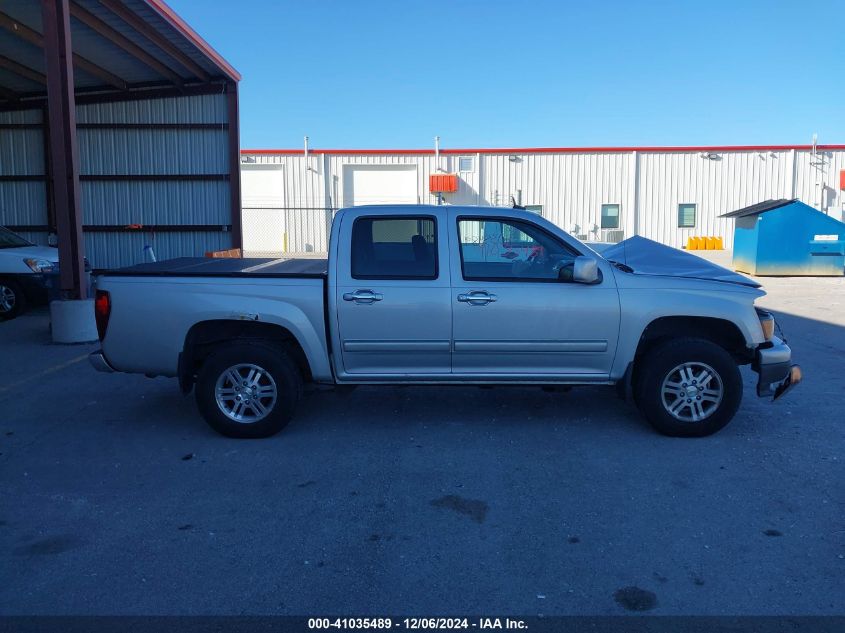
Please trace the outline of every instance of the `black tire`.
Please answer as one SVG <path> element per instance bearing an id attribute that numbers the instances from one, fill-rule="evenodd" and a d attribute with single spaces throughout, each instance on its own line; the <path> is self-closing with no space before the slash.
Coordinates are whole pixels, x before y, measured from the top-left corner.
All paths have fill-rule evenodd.
<path id="1" fill-rule="evenodd" d="M 0 278 L 0 320 L 10 320 L 22 314 L 26 308 L 26 297 L 20 284 L 13 279 L 4 279 Z"/>
<path id="2" fill-rule="evenodd" d="M 227 343 L 220 346 L 205 360 L 197 376 L 195 395 L 198 407 L 207 423 L 215 430 L 225 436 L 235 438 L 262 438 L 272 436 L 284 428 L 292 417 L 302 392 L 302 377 L 298 368 L 283 347 L 269 342 L 249 341 Z M 274 384 L 276 396 L 272 401 L 269 397 L 258 397 L 260 406 L 267 409 L 266 414 L 256 421 L 248 421 L 249 417 L 257 417 L 257 413 L 251 408 L 241 410 L 254 413 L 241 423 L 229 417 L 218 404 L 216 393 L 218 379 L 222 380 L 221 386 L 227 389 L 234 381 L 222 375 L 229 369 L 241 365 L 251 365 L 263 370 L 262 382 L 249 388 L 254 389 L 263 386 L 266 390 Z M 235 415 L 239 414 L 234 400 L 228 400 L 223 403 Z M 249 375 L 249 368 L 243 367 L 239 371 Z M 246 395 L 244 390 L 236 397 L 240 398 Z M 237 403 L 241 408 L 249 405 Z M 238 391 L 246 388 L 240 385 Z"/>
<path id="3" fill-rule="evenodd" d="M 634 395 L 637 405 L 644 416 L 657 431 L 665 435 L 680 437 L 702 437 L 710 435 L 725 427 L 734 416 L 741 402 L 743 386 L 738 366 L 729 353 L 723 348 L 708 340 L 693 338 L 682 338 L 668 341 L 659 345 L 649 352 L 639 361 L 634 384 Z M 693 371 L 704 371 L 703 364 L 714 371 L 717 376 L 706 379 L 706 389 L 696 383 L 677 381 L 680 385 L 675 393 L 685 395 L 677 397 L 669 391 L 664 395 L 664 380 L 670 381 L 667 387 L 672 388 L 670 378 L 680 378 L 681 374 L 674 371 L 686 363 L 691 363 Z M 698 415 L 702 420 L 680 420 L 668 410 L 677 406 L 677 415 L 688 418 Z M 713 394 L 721 385 L 721 398 L 717 401 Z M 696 389 L 703 393 L 704 400 L 691 392 Z"/>

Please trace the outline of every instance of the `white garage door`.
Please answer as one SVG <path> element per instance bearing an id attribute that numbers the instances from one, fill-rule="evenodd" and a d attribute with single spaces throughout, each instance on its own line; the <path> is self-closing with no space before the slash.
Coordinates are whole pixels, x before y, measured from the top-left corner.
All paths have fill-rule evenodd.
<path id="1" fill-rule="evenodd" d="M 418 200 L 417 177 L 417 169 L 415 165 L 345 165 L 343 171 L 344 206 L 371 204 L 416 204 Z"/>
<path id="2" fill-rule="evenodd" d="M 245 254 L 252 256 L 270 256 L 284 251 L 285 235 L 285 188 L 283 168 L 277 165 L 243 165 L 241 171 L 242 217 L 243 247 Z"/>

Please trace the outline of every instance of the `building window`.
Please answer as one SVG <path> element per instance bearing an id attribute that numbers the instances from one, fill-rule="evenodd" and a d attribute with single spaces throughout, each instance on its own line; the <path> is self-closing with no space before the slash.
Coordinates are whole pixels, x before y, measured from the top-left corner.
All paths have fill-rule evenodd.
<path id="1" fill-rule="evenodd" d="M 437 279 L 437 248 L 435 219 L 430 217 L 375 218 L 369 217 L 360 217 L 353 223 L 351 265 L 352 278 L 357 279 Z"/>
<path id="2" fill-rule="evenodd" d="M 543 212 L 543 206 L 541 205 L 526 205 L 525 210 L 536 214 L 541 216 L 542 218 Z"/>
<path id="3" fill-rule="evenodd" d="M 458 158 L 458 172 L 474 172 L 474 158 L 471 156 L 463 156 Z"/>
<path id="4" fill-rule="evenodd" d="M 694 228 L 696 225 L 696 204 L 688 203 L 683 203 L 678 205 L 678 228 Z"/>
<path id="5" fill-rule="evenodd" d="M 603 204 L 601 207 L 601 229 L 619 229 L 620 204 Z"/>

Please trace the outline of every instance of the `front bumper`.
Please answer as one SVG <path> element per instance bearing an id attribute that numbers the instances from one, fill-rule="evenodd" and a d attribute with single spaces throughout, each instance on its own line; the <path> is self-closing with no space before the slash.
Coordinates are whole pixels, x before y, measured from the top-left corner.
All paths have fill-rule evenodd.
<path id="1" fill-rule="evenodd" d="M 777 399 L 802 381 L 802 372 L 798 365 L 792 363 L 791 350 L 785 342 L 776 336 L 772 340 L 760 346 L 756 351 L 752 369 L 758 373 L 757 395 L 761 397 L 773 395 L 773 400 Z"/>
<path id="2" fill-rule="evenodd" d="M 112 373 L 116 371 L 108 362 L 103 354 L 102 350 L 98 350 L 89 354 L 89 361 L 94 368 L 98 371 L 109 373 Z"/>
<path id="3" fill-rule="evenodd" d="M 24 293 L 28 300 L 34 303 L 46 303 L 48 295 L 48 282 L 45 275 L 41 273 L 25 273 L 27 274 L 7 275 L 16 280 L 21 286 Z"/>

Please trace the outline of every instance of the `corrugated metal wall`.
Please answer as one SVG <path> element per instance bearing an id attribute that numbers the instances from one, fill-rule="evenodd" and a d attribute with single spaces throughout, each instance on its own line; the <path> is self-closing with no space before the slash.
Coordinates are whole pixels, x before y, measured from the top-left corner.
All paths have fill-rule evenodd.
<path id="1" fill-rule="evenodd" d="M 279 236 L 279 249 L 275 251 L 252 252 L 256 255 L 271 255 L 285 250 L 285 244 L 288 252 L 326 252 L 328 247 L 328 234 L 327 229 L 333 216 L 332 210 L 338 207 L 330 191 L 326 190 L 325 171 L 325 164 L 322 156 L 309 155 L 307 163 L 303 156 L 274 155 L 263 157 L 252 164 L 274 164 L 282 167 L 278 172 L 280 177 L 284 179 L 284 207 L 278 209 L 262 204 L 260 212 L 256 209 L 244 204 L 243 211 L 245 222 L 253 218 L 259 223 L 263 213 L 280 213 L 284 215 L 283 224 L 288 230 L 286 245 L 283 236 Z M 242 163 L 242 168 L 248 168 L 250 162 Z M 249 194 L 242 192 L 242 199 Z"/>
<path id="2" fill-rule="evenodd" d="M 588 240 L 598 240 L 603 238 L 600 226 L 601 204 L 619 204 L 621 208 L 620 228 L 629 236 L 633 231 L 631 167 L 632 153 L 586 153 L 582 154 L 529 154 L 525 155 L 485 154 L 481 155 L 484 184 L 481 204 L 496 204 L 510 206 L 512 197 L 524 205 L 542 205 L 542 215 L 567 231 L 580 236 L 586 235 Z"/>
<path id="3" fill-rule="evenodd" d="M 796 152 L 795 177 L 795 191 L 794 196 L 816 208 L 829 209 L 838 209 L 843 212 L 842 216 L 832 213 L 837 219 L 845 220 L 845 191 L 839 190 L 839 175 L 845 168 L 845 151 L 838 151 L 820 150 L 815 156 L 809 151 Z"/>
<path id="4" fill-rule="evenodd" d="M 205 251 L 231 248 L 231 204 L 229 183 L 227 97 L 222 94 L 185 96 L 79 105 L 76 110 L 84 236 L 86 255 L 95 267 L 107 268 L 139 263 L 145 260 L 144 245 L 151 245 L 159 259 L 183 256 L 201 256 Z M 20 230 L 23 236 L 38 243 L 46 243 L 48 221 L 43 130 L 40 110 L 11 112 L 0 112 L 0 175 L 26 177 L 30 179 L 0 181 L 0 224 L 31 227 L 42 230 Z M 125 230 L 129 225 L 159 225 L 163 230 Z"/>
<path id="5" fill-rule="evenodd" d="M 77 114 L 83 218 L 83 225 L 118 227 L 132 225 L 183 225 L 179 231 L 85 232 L 86 252 L 95 267 L 116 267 L 145 261 L 144 245 L 151 245 L 158 259 L 182 256 L 200 256 L 207 251 L 231 247 L 230 233 L 218 230 L 196 231 L 189 226 L 228 227 L 231 221 L 228 174 L 228 141 L 226 95 L 216 94 L 80 105 Z M 121 175 L 168 177 L 157 179 L 109 179 Z M 206 176 L 210 179 L 173 178 Z M 88 180 L 92 175 L 103 179 Z M 154 127 L 162 124 L 173 127 Z"/>
<path id="6" fill-rule="evenodd" d="M 809 150 L 743 151 L 716 151 L 708 156 L 702 151 L 597 151 L 550 153 L 488 153 L 464 154 L 473 159 L 473 171 L 459 173 L 459 192 L 444 195 L 449 204 L 511 205 L 511 196 L 525 205 L 542 205 L 542 215 L 568 231 L 592 241 L 639 234 L 676 247 L 683 247 L 690 236 L 722 236 L 728 249 L 732 247 L 733 225 L 718 215 L 764 200 L 795 197 L 840 219 L 845 198 L 838 188 L 840 170 L 845 169 L 845 150 L 821 150 L 814 160 Z M 431 154 L 309 154 L 307 167 L 301 153 L 244 155 L 242 160 L 250 164 L 276 163 L 285 165 L 279 176 L 285 179 L 286 219 L 288 252 L 327 249 L 327 222 L 332 210 L 349 204 L 343 198 L 344 167 L 355 165 L 414 165 L 417 170 L 419 203 L 435 203 L 437 198 L 428 191 L 429 175 L 435 172 L 435 157 Z M 620 232 L 611 233 L 600 228 L 601 205 L 620 204 Z M 678 204 L 696 204 L 696 227 L 678 228 Z M 445 172 L 458 172 L 459 155 L 441 155 L 440 165 Z"/>
<path id="7" fill-rule="evenodd" d="M 714 154 L 713 158 L 704 158 L 697 152 L 671 153 L 644 153 L 640 155 L 638 208 L 640 221 L 639 234 L 678 248 L 685 245 L 689 236 L 722 236 L 728 249 L 733 245 L 733 222 L 717 216 L 768 199 L 791 197 L 792 152 L 725 152 Z M 678 228 L 678 204 L 696 203 L 696 228 Z"/>
<path id="8" fill-rule="evenodd" d="M 46 193 L 44 154 L 45 150 L 42 122 L 42 109 L 0 112 L 0 176 L 31 177 L 33 179 L 7 180 L 0 181 L 0 225 L 44 227 L 48 224 L 48 217 Z M 46 233 L 30 231 L 23 236 L 35 242 L 46 244 Z"/>

